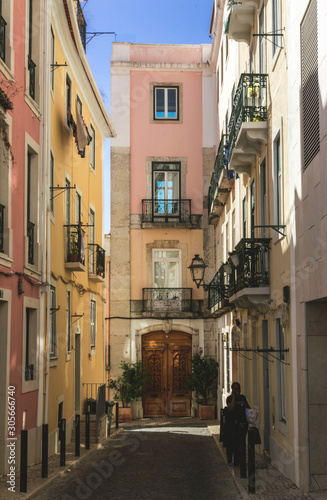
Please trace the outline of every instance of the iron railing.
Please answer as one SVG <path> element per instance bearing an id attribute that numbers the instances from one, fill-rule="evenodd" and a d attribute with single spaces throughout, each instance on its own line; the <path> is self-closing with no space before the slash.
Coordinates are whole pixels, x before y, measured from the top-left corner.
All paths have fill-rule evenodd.
<path id="1" fill-rule="evenodd" d="M 229 133 L 229 141 L 230 155 L 231 155 L 236 143 L 241 126 L 243 122 L 250 122 L 263 121 L 267 120 L 267 74 L 249 74 L 243 73 L 240 78 L 233 102 L 233 107 L 231 116 L 228 127 Z"/>
<path id="2" fill-rule="evenodd" d="M 191 199 L 162 199 L 158 200 L 154 199 L 142 199 L 142 222 L 145 223 L 177 221 L 181 223 L 191 223 Z"/>
<path id="3" fill-rule="evenodd" d="M 192 288 L 143 288 L 143 312 L 192 312 Z"/>
<path id="4" fill-rule="evenodd" d="M 6 34 L 6 27 L 7 23 L 6 22 L 2 16 L 0 16 L 0 57 L 5 63 L 5 54 L 6 48 L 5 44 Z"/>
<path id="5" fill-rule="evenodd" d="M 28 248 L 28 263 L 30 264 L 34 264 L 34 240 L 35 228 L 35 224 L 28 220 L 27 224 L 27 228 Z"/>
<path id="6" fill-rule="evenodd" d="M 221 266 L 210 283 L 209 286 L 209 298 L 208 296 L 209 303 L 209 309 L 213 308 L 217 303 L 221 307 L 227 303 L 228 303 L 229 293 L 229 289 L 228 276 L 225 274 L 223 265 Z"/>
<path id="7" fill-rule="evenodd" d="M 36 65 L 32 59 L 29 54 L 28 58 L 28 62 L 29 80 L 29 94 L 32 99 L 35 100 L 35 96 L 36 76 Z"/>
<path id="8" fill-rule="evenodd" d="M 5 206 L 1 204 L 0 205 L 0 252 L 4 252 L 4 214 Z"/>
<path id="9" fill-rule="evenodd" d="M 227 159 L 226 152 L 228 152 L 228 134 L 223 134 L 222 138 L 219 145 L 214 166 L 214 170 L 212 175 L 209 189 L 208 194 L 208 211 L 210 215 L 210 213 L 216 190 L 222 170 L 227 167 Z"/>
<path id="10" fill-rule="evenodd" d="M 65 227 L 67 231 L 66 240 L 67 249 L 66 252 L 66 262 L 78 262 L 85 265 L 85 233 L 80 225 L 67 225 L 63 227 Z"/>
<path id="11" fill-rule="evenodd" d="M 236 266 L 231 265 L 232 271 L 229 277 L 230 280 L 229 291 L 230 296 L 245 288 L 249 288 L 268 287 L 270 283 L 269 276 L 269 252 L 270 238 L 242 238 L 235 248 L 235 252 L 238 256 L 239 264 Z"/>
<path id="12" fill-rule="evenodd" d="M 89 274 L 96 275 L 104 279 L 105 277 L 105 251 L 100 245 L 96 244 L 89 244 Z"/>

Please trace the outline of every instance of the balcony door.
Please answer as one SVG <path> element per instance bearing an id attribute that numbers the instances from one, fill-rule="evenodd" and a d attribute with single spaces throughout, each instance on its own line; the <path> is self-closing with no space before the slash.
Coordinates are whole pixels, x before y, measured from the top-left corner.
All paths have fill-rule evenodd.
<path id="1" fill-rule="evenodd" d="M 144 417 L 151 417 L 170 416 L 181 417 L 190 416 L 191 412 L 191 392 L 187 386 L 187 379 L 191 369 L 191 358 L 192 346 L 191 337 L 189 334 L 178 332 L 155 332 L 144 335 L 143 339 L 142 352 L 143 363 L 146 369 L 150 370 L 152 377 L 152 381 L 147 385 L 143 403 Z"/>
<path id="2" fill-rule="evenodd" d="M 167 218 L 180 216 L 180 165 L 177 163 L 162 164 L 164 163 L 153 163 L 153 210 L 152 212 L 155 217 L 163 217 Z"/>
<path id="3" fill-rule="evenodd" d="M 161 311 L 168 311 L 173 308 L 175 311 L 182 310 L 181 277 L 181 257 L 180 250 L 168 250 L 162 249 L 160 250 L 153 250 L 153 296 L 152 301 L 154 310 Z"/>

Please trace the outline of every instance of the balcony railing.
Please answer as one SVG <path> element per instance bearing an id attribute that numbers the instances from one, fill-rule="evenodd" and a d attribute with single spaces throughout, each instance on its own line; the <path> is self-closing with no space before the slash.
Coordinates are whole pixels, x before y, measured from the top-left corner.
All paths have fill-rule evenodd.
<path id="1" fill-rule="evenodd" d="M 4 214 L 5 206 L 1 204 L 0 205 L 0 251 L 1 253 L 4 252 Z"/>
<path id="2" fill-rule="evenodd" d="M 261 122 L 267 120 L 267 75 L 263 74 L 244 74 L 241 75 L 240 79 L 233 102 L 233 107 L 229 125 L 229 136 L 230 158 L 236 144 L 242 124 L 246 122 Z"/>
<path id="3" fill-rule="evenodd" d="M 143 312 L 192 312 L 192 288 L 143 288 Z"/>
<path id="4" fill-rule="evenodd" d="M 270 238 L 256 238 L 252 239 L 248 238 L 243 238 L 235 248 L 235 252 L 238 256 L 238 262 L 237 266 L 232 266 L 232 271 L 230 275 L 230 297 L 239 291 L 246 288 L 265 288 L 269 287 L 269 250 Z"/>
<path id="5" fill-rule="evenodd" d="M 28 61 L 29 81 L 29 94 L 32 99 L 35 100 L 35 96 L 36 76 L 36 65 L 30 56 L 28 56 Z"/>
<path id="6" fill-rule="evenodd" d="M 142 223 L 167 222 L 191 223 L 191 200 L 187 199 L 183 200 L 179 199 L 164 199 L 160 200 L 152 199 L 142 199 Z"/>
<path id="7" fill-rule="evenodd" d="M 66 253 L 66 263 L 70 263 L 73 265 L 75 262 L 79 267 L 79 264 L 85 265 L 85 233 L 80 225 L 67 225 L 65 227 L 67 232 L 66 235 L 66 246 L 67 244 Z"/>
<path id="8" fill-rule="evenodd" d="M 35 228 L 35 224 L 28 220 L 27 224 L 27 228 L 28 248 L 28 263 L 30 264 L 34 264 L 34 238 Z"/>
<path id="9" fill-rule="evenodd" d="M 210 283 L 209 286 L 209 308 L 212 309 L 218 304 L 219 309 L 223 307 L 228 304 L 229 292 L 228 276 L 225 274 L 223 265 L 221 266 Z"/>
<path id="10" fill-rule="evenodd" d="M 105 251 L 100 245 L 96 244 L 89 244 L 89 274 L 94 275 L 103 279 L 105 278 Z"/>
<path id="11" fill-rule="evenodd" d="M 7 23 L 6 22 L 2 16 L 0 16 L 0 57 L 4 62 L 5 60 L 5 52 L 6 48 L 5 44 L 6 34 L 6 27 Z"/>
<path id="12" fill-rule="evenodd" d="M 229 166 L 229 139 L 228 134 L 224 134 L 220 142 L 218 149 L 214 167 L 214 171 L 211 178 L 211 181 L 208 193 L 208 205 L 209 223 L 211 219 L 210 216 L 214 218 L 221 215 L 221 213 L 225 204 L 234 179 L 234 172 L 228 168 Z"/>

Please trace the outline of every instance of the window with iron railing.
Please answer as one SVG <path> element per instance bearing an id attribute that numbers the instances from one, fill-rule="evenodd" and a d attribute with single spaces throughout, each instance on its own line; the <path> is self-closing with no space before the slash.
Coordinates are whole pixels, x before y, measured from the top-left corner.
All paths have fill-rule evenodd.
<path id="1" fill-rule="evenodd" d="M 4 18 L 2 17 L 1 10 L 0 11 L 0 59 L 2 59 L 5 63 L 6 59 L 6 28 L 7 24 Z"/>
<path id="2" fill-rule="evenodd" d="M 1 204 L 0 205 L 0 251 L 1 253 L 4 252 L 4 216 L 5 206 Z"/>

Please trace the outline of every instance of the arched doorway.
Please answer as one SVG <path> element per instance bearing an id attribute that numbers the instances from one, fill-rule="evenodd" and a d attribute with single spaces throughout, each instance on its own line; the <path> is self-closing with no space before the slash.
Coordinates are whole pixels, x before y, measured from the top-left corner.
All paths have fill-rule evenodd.
<path id="1" fill-rule="evenodd" d="M 145 334 L 142 339 L 142 356 L 144 367 L 152 372 L 153 381 L 147 385 L 146 392 L 143 401 L 143 411 L 145 417 L 172 416 L 191 416 L 191 405 L 192 393 L 187 387 L 187 376 L 191 369 L 192 343 L 191 335 L 184 333 L 172 331 L 168 333 L 162 331 Z"/>

